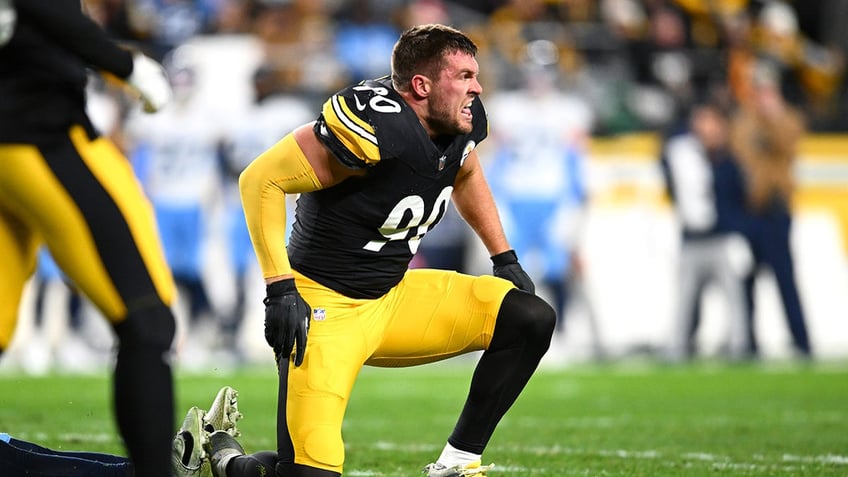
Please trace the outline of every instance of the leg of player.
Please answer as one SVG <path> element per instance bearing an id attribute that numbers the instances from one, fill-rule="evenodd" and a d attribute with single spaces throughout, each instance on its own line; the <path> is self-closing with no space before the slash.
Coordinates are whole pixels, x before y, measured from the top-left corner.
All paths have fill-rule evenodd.
<path id="1" fill-rule="evenodd" d="M 43 476 L 58 475 L 66 477 L 130 477 L 134 475 L 132 463 L 126 457 L 102 453 L 70 451 L 62 451 L 46 448 L 30 442 L 14 438 L 5 433 L 0 433 L 0 466 L 3 470 L 3 475 L 39 475 Z"/>
<path id="2" fill-rule="evenodd" d="M 173 435 L 173 384 L 169 360 L 171 343 L 175 333 L 175 322 L 169 308 L 160 303 L 152 307 L 131 311 L 123 321 L 114 326 L 118 340 L 118 350 L 113 382 L 115 411 L 118 425 L 136 469 L 136 476 L 155 476 L 154 469 L 170 468 L 169 455 L 169 444 Z M 151 442 L 161 443 L 163 448 L 151 448 Z"/>
<path id="3" fill-rule="evenodd" d="M 484 450 L 498 423 L 517 398 L 532 375 L 549 346 L 556 322 L 556 313 L 547 303 L 535 295 L 515 289 L 507 293 L 499 310 L 492 340 L 488 349 L 483 353 L 472 378 L 469 394 L 454 430 L 436 464 L 429 469 L 430 476 L 449 475 L 467 475 L 463 474 L 440 473 L 438 469 L 449 469 L 455 466 L 464 466 L 479 461 Z"/>

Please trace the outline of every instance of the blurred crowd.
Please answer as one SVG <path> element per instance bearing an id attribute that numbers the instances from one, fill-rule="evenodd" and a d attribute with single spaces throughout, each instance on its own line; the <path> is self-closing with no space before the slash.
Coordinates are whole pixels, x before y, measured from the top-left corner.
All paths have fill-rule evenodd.
<path id="1" fill-rule="evenodd" d="M 679 117 L 696 98 L 717 85 L 726 86 L 735 100 L 746 98 L 751 88 L 746 71 L 758 60 L 769 61 L 780 73 L 784 95 L 804 111 L 813 130 L 845 130 L 848 123 L 845 88 L 845 52 L 848 47 L 848 36 L 840 21 L 848 16 L 848 5 L 838 0 L 488 0 L 84 0 L 91 14 L 116 36 L 141 47 L 159 58 L 197 35 L 253 34 L 264 44 L 265 64 L 277 88 L 310 96 L 319 101 L 348 82 L 387 73 L 390 49 L 399 32 L 414 23 L 445 22 L 468 32 L 480 46 L 483 82 L 488 91 L 522 87 L 521 72 L 529 63 L 547 62 L 557 71 L 559 83 L 587 100 L 595 113 L 594 134 L 607 134 L 664 127 Z M 552 49 L 535 42 L 552 43 Z"/>
<path id="2" fill-rule="evenodd" d="M 178 346 L 185 366 L 205 368 L 209 362 L 237 364 L 253 359 L 241 333 L 249 307 L 260 305 L 262 288 L 236 191 L 237 175 L 251 160 L 294 127 L 315 118 L 324 99 L 348 83 L 388 74 L 392 47 L 402 30 L 417 23 L 447 23 L 466 31 L 480 47 L 481 80 L 491 128 L 487 164 L 490 181 L 510 239 L 542 292 L 560 311 L 560 333 L 566 309 L 578 302 L 593 314 L 581 280 L 579 233 L 589 196 L 585 180 L 588 138 L 643 131 L 660 132 L 666 141 L 662 159 L 674 165 L 701 154 L 701 166 L 685 165 L 685 173 L 669 171 L 669 189 L 681 222 L 684 270 L 700 275 L 680 278 L 684 285 L 675 318 L 680 329 L 670 334 L 670 356 L 692 357 L 699 296 L 704 281 L 721 277 L 731 298 L 737 325 L 727 340 L 730 357 L 756 355 L 751 290 L 757 264 L 766 263 L 782 273 L 780 287 L 798 353 L 810 355 L 810 346 L 794 284 L 788 248 L 768 251 L 746 246 L 749 264 L 730 278 L 715 267 L 739 268 L 738 261 L 709 259 L 719 235 L 719 255 L 737 249 L 739 235 L 753 245 L 757 232 L 788 237 L 791 151 L 776 172 L 763 172 L 757 158 L 769 137 L 739 139 L 741 146 L 732 148 L 731 137 L 767 127 L 753 123 L 731 127 L 732 111 L 754 108 L 765 81 L 799 120 L 799 131 L 848 131 L 848 97 L 845 70 L 848 32 L 839 22 L 848 16 L 848 2 L 827 0 L 489 0 L 83 0 L 86 11 L 116 37 L 163 62 L 175 89 L 175 104 L 155 116 L 139 115 L 93 75 L 89 107 L 94 123 L 125 149 L 154 207 L 165 249 L 180 290 Z M 236 117 L 223 117 L 213 104 L 194 100 L 199 71 L 181 47 L 202 36 L 253 37 L 260 45 L 261 59 L 250 77 L 253 103 Z M 45 283 L 63 283 L 44 255 L 34 304 L 36 323 L 30 332 L 54 336 L 26 349 L 25 363 L 32 371 L 46 370 L 60 334 L 47 322 L 65 316 L 84 342 L 85 324 L 72 291 Z M 453 209 L 424 242 L 414 265 L 468 270 L 466 230 Z M 772 210 L 778 196 L 787 219 L 775 229 L 757 230 L 725 215 L 742 214 L 756 201 L 761 209 Z M 745 162 L 739 175 L 756 174 L 753 200 L 745 190 L 736 197 L 725 194 L 728 177 L 720 159 L 727 155 Z M 699 118 L 705 105 L 716 108 L 721 139 L 705 138 Z M 723 214 L 721 219 L 698 216 L 699 200 Z M 677 139 L 688 133 L 699 145 L 693 149 Z M 692 200 L 674 189 L 682 186 L 686 193 L 710 190 Z M 706 173 L 690 182 L 700 166 Z M 78 342 L 71 355 L 83 356 Z"/>

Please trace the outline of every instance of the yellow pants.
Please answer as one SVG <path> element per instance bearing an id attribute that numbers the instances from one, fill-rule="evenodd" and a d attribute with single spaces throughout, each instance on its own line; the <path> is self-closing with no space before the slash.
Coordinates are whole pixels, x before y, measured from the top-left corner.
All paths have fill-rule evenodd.
<path id="1" fill-rule="evenodd" d="M 113 324 L 120 322 L 129 312 L 163 303 L 170 306 L 175 294 L 175 287 L 159 241 L 152 209 L 134 175 L 130 163 L 108 139 L 92 136 L 83 126 L 73 126 L 66 135 L 58 135 L 34 144 L 0 144 L 0 290 L 0 352 L 8 346 L 15 328 L 23 287 L 35 269 L 38 248 L 45 243 L 58 265 L 81 292 L 85 294 Z"/>
<path id="2" fill-rule="evenodd" d="M 440 360 L 472 351 L 486 349 L 491 341 L 499 308 L 506 293 L 514 287 L 510 282 L 491 276 L 476 277 L 443 270 L 416 269 L 408 271 L 403 281 L 380 299 L 351 299 L 330 290 L 297 273 L 296 283 L 300 293 L 313 309 L 313 313 L 304 362 L 299 368 L 289 364 L 285 407 L 287 425 L 292 444 L 294 462 L 341 473 L 344 459 L 344 449 L 341 432 L 343 418 L 355 379 L 363 365 L 391 367 L 411 366 Z M 292 457 L 281 455 L 283 461 Z"/>

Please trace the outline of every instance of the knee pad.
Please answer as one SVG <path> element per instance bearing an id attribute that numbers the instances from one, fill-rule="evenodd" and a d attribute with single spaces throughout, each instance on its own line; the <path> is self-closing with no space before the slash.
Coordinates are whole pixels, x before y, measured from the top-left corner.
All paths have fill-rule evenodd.
<path id="1" fill-rule="evenodd" d="M 170 309 L 163 304 L 131 312 L 126 316 L 124 320 L 114 325 L 115 330 L 121 347 L 153 347 L 161 349 L 167 349 L 171 347 L 175 335 L 176 325 L 174 317 Z"/>
<path id="2" fill-rule="evenodd" d="M 514 288 L 505 296 L 498 313 L 491 348 L 497 344 L 502 345 L 520 339 L 533 345 L 543 347 L 547 350 L 556 325 L 556 312 L 550 305 L 537 296 Z"/>

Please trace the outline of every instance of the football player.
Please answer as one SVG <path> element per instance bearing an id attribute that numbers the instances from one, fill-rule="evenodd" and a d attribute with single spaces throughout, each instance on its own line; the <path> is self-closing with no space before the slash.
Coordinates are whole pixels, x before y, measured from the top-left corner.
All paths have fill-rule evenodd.
<path id="1" fill-rule="evenodd" d="M 484 350 L 473 376 L 467 400 L 456 425 L 438 459 L 423 470 L 430 477 L 486 475 L 481 456 L 498 423 L 520 394 L 549 346 L 555 323 L 554 309 L 534 294 L 534 285 L 520 265 L 505 236 L 475 148 L 487 135 L 486 113 L 481 102 L 475 44 L 459 30 L 436 24 L 414 27 L 404 32 L 392 50 L 392 76 L 361 82 L 330 97 L 316 122 L 299 127 L 253 161 L 240 176 L 240 189 L 250 235 L 266 281 L 265 337 L 278 358 L 279 384 L 277 452 L 245 455 L 239 444 L 226 432 L 213 432 L 209 438 L 212 473 L 218 477 L 274 475 L 281 477 L 337 477 L 343 473 L 342 421 L 355 379 L 362 365 L 401 367 L 433 362 L 477 350 Z M 451 271 L 408 268 L 424 234 L 440 221 L 450 200 L 482 241 L 492 258 L 495 276 L 470 276 Z M 299 194 L 291 239 L 285 244 L 285 195 Z"/>
<path id="2" fill-rule="evenodd" d="M 135 467 L 135 476 L 161 477 L 170 473 L 170 446 L 174 427 L 172 371 L 168 361 L 175 325 L 169 306 L 174 297 L 174 284 L 159 243 L 152 213 L 126 158 L 108 139 L 99 135 L 86 114 L 85 88 L 88 68 L 99 70 L 125 82 L 140 98 L 146 111 L 154 112 L 169 102 L 171 90 L 161 66 L 149 57 L 120 47 L 93 21 L 81 11 L 79 0 L 29 0 L 12 2 L 17 19 L 11 39 L 0 50 L 0 235 L 3 269 L 0 278 L 0 353 L 11 343 L 24 284 L 35 269 L 37 251 L 44 242 L 59 266 L 81 291 L 95 304 L 113 327 L 118 343 L 113 389 L 114 410 L 121 435 Z"/>

